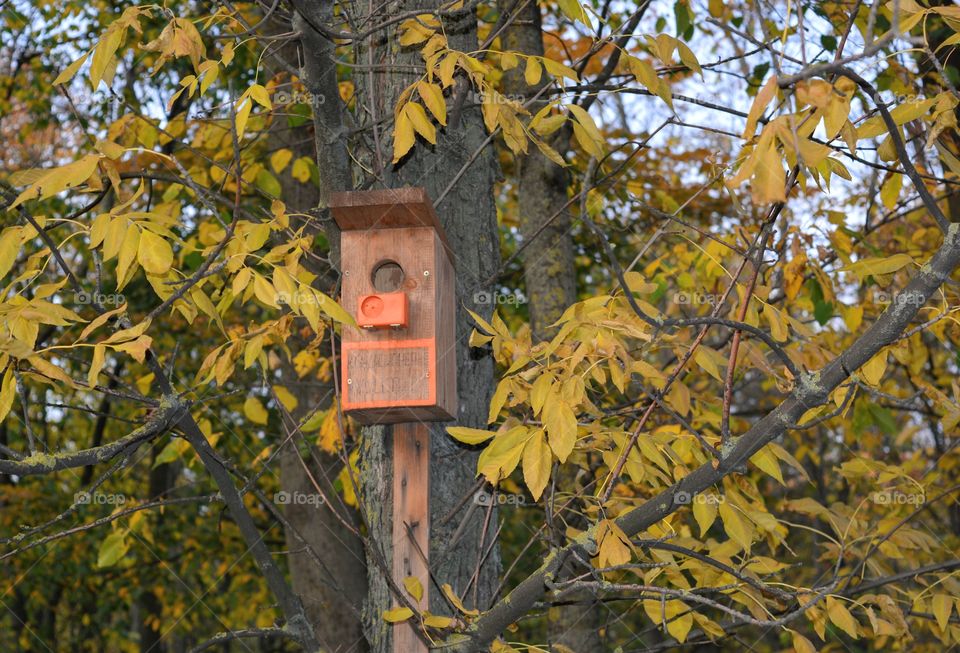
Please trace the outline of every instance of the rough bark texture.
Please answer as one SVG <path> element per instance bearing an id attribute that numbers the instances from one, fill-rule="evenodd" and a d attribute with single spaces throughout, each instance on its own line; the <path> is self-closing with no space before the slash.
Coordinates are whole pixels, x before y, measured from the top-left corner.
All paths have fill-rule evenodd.
<path id="1" fill-rule="evenodd" d="M 565 208 L 569 176 L 566 170 L 552 162 L 532 145 L 528 154 L 516 157 L 517 202 L 524 248 L 520 257 L 523 264 L 525 284 L 529 301 L 530 322 L 534 339 L 538 340 L 550 336 L 550 327 L 577 298 L 570 210 Z M 516 17 L 502 33 L 503 49 L 538 56 L 544 55 L 543 37 L 539 4 L 533 2 L 525 3 L 514 0 L 499 0 L 500 10 L 511 16 L 517 11 Z M 534 95 L 551 80 L 545 75 L 536 87 L 527 86 L 522 65 L 504 74 L 503 86 L 505 93 L 516 98 L 526 98 Z M 528 108 L 533 115 L 546 104 L 546 100 L 537 100 Z M 569 140 L 568 130 L 559 130 L 557 138 L 562 141 Z M 554 146 L 562 153 L 567 149 L 566 143 L 554 142 Z"/>

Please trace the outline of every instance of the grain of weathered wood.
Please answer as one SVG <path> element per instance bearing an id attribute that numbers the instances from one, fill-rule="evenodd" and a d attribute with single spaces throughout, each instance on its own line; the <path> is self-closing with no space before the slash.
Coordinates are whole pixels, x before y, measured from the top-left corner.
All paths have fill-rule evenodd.
<path id="1" fill-rule="evenodd" d="M 429 576 L 428 565 L 425 558 L 429 550 L 429 429 L 423 423 L 402 423 L 393 426 L 393 494 L 392 575 L 398 586 L 403 588 L 403 579 L 412 576 L 420 580 L 424 593 L 418 606 L 421 611 L 428 608 Z M 428 649 L 414 630 L 417 626 L 414 620 L 393 625 L 393 653 L 426 653 Z M 417 603 L 411 596 L 411 602 Z"/>

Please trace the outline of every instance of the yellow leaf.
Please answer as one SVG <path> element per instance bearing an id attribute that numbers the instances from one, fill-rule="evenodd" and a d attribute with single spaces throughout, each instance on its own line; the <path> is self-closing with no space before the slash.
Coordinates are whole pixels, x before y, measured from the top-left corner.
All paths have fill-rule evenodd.
<path id="1" fill-rule="evenodd" d="M 806 637 L 795 631 L 792 631 L 792 642 L 795 653 L 817 653 L 817 649 Z"/>
<path id="2" fill-rule="evenodd" d="M 38 175 L 31 185 L 20 194 L 8 208 L 13 209 L 28 200 L 42 200 L 53 196 L 67 189 L 79 186 L 94 174 L 101 156 L 97 154 L 91 154 L 64 166 L 48 170 Z"/>
<path id="3" fill-rule="evenodd" d="M 327 316 L 335 321 L 352 326 L 357 326 L 354 317 L 349 313 L 337 302 L 325 294 L 314 289 L 309 289 L 313 299 L 312 299 Z"/>
<path id="4" fill-rule="evenodd" d="M 117 50 L 120 46 L 126 33 L 126 29 L 120 29 L 112 28 L 107 31 L 95 47 L 90 69 L 89 74 L 92 87 L 96 89 L 103 78 Z"/>
<path id="5" fill-rule="evenodd" d="M 520 461 L 526 443 L 535 431 L 519 426 L 498 435 L 493 441 L 480 455 L 477 466 L 478 473 L 483 475 L 491 484 L 495 484 L 512 473 Z"/>
<path id="6" fill-rule="evenodd" d="M 13 266 L 20 251 L 22 230 L 18 227 L 12 227 L 4 230 L 0 239 L 0 278 L 5 277 Z"/>
<path id="7" fill-rule="evenodd" d="M 297 407 L 299 403 L 297 399 L 286 387 L 278 385 L 273 385 L 273 390 L 280 402 L 288 412 L 294 411 Z"/>
<path id="8" fill-rule="evenodd" d="M 121 290 L 133 275 L 127 276 L 130 271 L 135 272 L 134 265 L 138 257 L 141 234 L 139 229 L 135 227 L 131 227 L 127 231 L 120 248 L 116 270 L 117 282 L 117 289 Z"/>
<path id="9" fill-rule="evenodd" d="M 273 153 L 270 158 L 270 164 L 274 171 L 279 174 L 286 168 L 292 158 L 293 152 L 289 149 L 284 148 Z"/>
<path id="10" fill-rule="evenodd" d="M 454 618 L 438 615 L 428 615 L 424 620 L 424 625 L 428 627 L 440 629 L 451 627 L 455 622 Z"/>
<path id="11" fill-rule="evenodd" d="M 764 447 L 755 453 L 749 460 L 760 469 L 784 485 L 784 481 L 777 457 L 773 453 L 769 447 Z"/>
<path id="12" fill-rule="evenodd" d="M 572 104 L 568 108 L 576 120 L 575 126 L 578 123 L 582 126 L 586 135 L 592 143 L 596 146 L 591 149 L 581 141 L 581 145 L 594 156 L 600 159 L 603 155 L 602 148 L 605 140 L 596 125 L 592 117 L 588 112 L 578 105 Z M 582 140 L 578 136 L 578 141 Z"/>
<path id="13" fill-rule="evenodd" d="M 42 358 L 38 356 L 32 356 L 27 359 L 38 372 L 44 376 L 54 380 L 60 381 L 71 387 L 76 387 L 76 385 L 71 377 L 68 376 L 63 370 Z"/>
<path id="14" fill-rule="evenodd" d="M 140 236 L 137 259 L 146 272 L 156 275 L 163 275 L 170 270 L 173 263 L 173 252 L 169 243 L 163 238 L 144 228 Z"/>
<path id="15" fill-rule="evenodd" d="M 633 554 L 632 546 L 629 539 L 616 523 L 609 519 L 601 521 L 597 529 L 598 563 L 601 568 L 611 567 L 629 563 Z"/>
<path id="16" fill-rule="evenodd" d="M 583 8 L 577 0 L 558 0 L 558 5 L 564 15 L 565 15 L 572 20 L 580 22 L 589 27 L 590 23 L 586 13 Z"/>
<path id="17" fill-rule="evenodd" d="M 432 144 L 436 144 L 436 129 L 427 116 L 423 107 L 419 104 L 415 102 L 408 102 L 404 107 L 403 111 L 409 118 L 414 130 Z"/>
<path id="18" fill-rule="evenodd" d="M 291 172 L 293 177 L 302 183 L 307 182 L 311 176 L 310 167 L 311 161 L 308 157 L 304 156 L 295 160 Z"/>
<path id="19" fill-rule="evenodd" d="M 764 317 L 770 326 L 771 332 L 771 336 L 778 342 L 784 342 L 788 339 L 789 333 L 789 328 L 787 320 L 783 316 L 781 312 L 770 304 L 765 304 L 763 311 Z"/>
<path id="20" fill-rule="evenodd" d="M 552 463 L 551 451 L 547 444 L 543 431 L 538 430 L 535 435 L 528 440 L 524 448 L 522 460 L 522 465 L 524 480 L 535 501 L 539 500 L 549 480 Z"/>
<path id="21" fill-rule="evenodd" d="M 413 616 L 413 611 L 407 607 L 398 607 L 384 611 L 382 615 L 384 620 L 390 623 L 399 623 L 407 620 Z"/>
<path id="22" fill-rule="evenodd" d="M 551 75 L 559 80 L 562 78 L 567 78 L 575 81 L 579 81 L 579 78 L 576 72 L 571 68 L 555 60 L 548 57 L 543 57 L 542 63 L 546 71 Z"/>
<path id="23" fill-rule="evenodd" d="M 97 566 L 103 568 L 112 566 L 121 560 L 125 555 L 129 548 L 129 544 L 125 537 L 126 531 L 114 531 L 108 535 L 101 543 L 98 552 Z"/>
<path id="24" fill-rule="evenodd" d="M 853 272 L 861 280 L 869 276 L 873 276 L 893 273 L 913 263 L 912 257 L 905 253 L 901 253 L 889 257 L 883 258 L 876 257 L 870 258 L 865 258 L 841 268 L 844 271 Z"/>
<path id="25" fill-rule="evenodd" d="M 100 344 L 114 344 L 132 340 L 137 338 L 144 333 L 151 323 L 151 320 L 146 319 L 133 326 L 114 333 Z M 118 308 L 115 312 L 121 312 Z"/>
<path id="26" fill-rule="evenodd" d="M 115 350 L 127 353 L 131 356 L 138 362 L 143 363 L 145 359 L 146 353 L 152 343 L 152 337 L 144 335 L 134 340 L 113 346 Z"/>
<path id="27" fill-rule="evenodd" d="M 12 369 L 8 367 L 4 375 L 2 383 L 0 386 L 0 421 L 6 418 L 10 411 L 15 397 L 16 385 L 15 376 Z"/>
<path id="28" fill-rule="evenodd" d="M 587 154 L 594 158 L 599 159 L 603 157 L 603 151 L 599 145 L 591 138 L 589 133 L 579 122 L 573 122 L 572 124 L 575 138 Z"/>
<path id="29" fill-rule="evenodd" d="M 417 86 L 418 90 L 423 102 L 436 119 L 442 125 L 446 125 L 446 103 L 444 98 L 442 89 L 438 85 L 426 82 L 420 82 Z"/>
<path id="30" fill-rule="evenodd" d="M 765 84 L 757 94 L 748 114 L 747 120 L 743 134 L 743 138 L 748 140 L 753 137 L 759 120 L 770 101 L 775 97 L 777 90 L 777 76 L 772 76 Z"/>
<path id="31" fill-rule="evenodd" d="M 245 132 L 246 126 L 252 107 L 252 101 L 248 98 L 241 98 L 239 105 L 236 110 L 235 122 L 238 139 L 242 139 Z"/>
<path id="32" fill-rule="evenodd" d="M 932 610 L 934 615 L 941 630 L 946 630 L 953 607 L 953 600 L 948 594 L 938 593 L 932 598 Z"/>
<path id="33" fill-rule="evenodd" d="M 776 202 L 783 202 L 786 198 L 785 189 L 786 177 L 781 158 L 771 138 L 766 147 L 761 147 L 759 143 L 755 153 L 756 159 L 755 173 L 752 183 L 751 192 L 754 202 L 761 205 Z"/>
<path id="34" fill-rule="evenodd" d="M 403 22 L 400 27 L 400 45 L 405 46 L 413 45 L 424 42 L 433 35 L 434 29 L 428 26 L 436 21 L 435 17 L 429 14 L 423 14 L 412 19 L 409 19 Z"/>
<path id="35" fill-rule="evenodd" d="M 878 353 L 862 366 L 861 373 L 866 383 L 872 386 L 877 386 L 881 381 L 887 366 L 887 353 L 885 350 Z"/>
<path id="36" fill-rule="evenodd" d="M 717 514 L 717 501 L 713 501 L 695 500 L 692 504 L 692 511 L 700 530 L 701 537 L 703 537 L 715 521 Z"/>
<path id="37" fill-rule="evenodd" d="M 270 99 L 268 91 L 261 84 L 254 84 L 247 90 L 252 99 L 263 107 L 268 110 L 272 110 L 272 103 Z"/>
<path id="38" fill-rule="evenodd" d="M 475 616 L 479 615 L 479 611 L 475 609 L 466 609 L 458 595 L 448 583 L 443 583 L 441 588 L 448 600 L 462 613 L 469 616 Z"/>
<path id="39" fill-rule="evenodd" d="M 253 283 L 255 297 L 268 306 L 275 308 L 279 308 L 277 301 L 277 293 L 273 284 L 261 275 L 255 274 Z"/>
<path id="40" fill-rule="evenodd" d="M 94 353 L 90 369 L 87 378 L 88 386 L 92 388 L 97 384 L 98 376 L 104 365 L 105 361 L 106 346 L 101 344 L 94 347 Z"/>
<path id="41" fill-rule="evenodd" d="M 496 433 L 494 432 L 466 427 L 447 427 L 447 432 L 455 439 L 466 444 L 472 445 L 476 445 L 486 441 L 493 437 Z"/>
<path id="42" fill-rule="evenodd" d="M 555 394 L 547 400 L 542 413 L 543 423 L 549 438 L 550 447 L 561 463 L 565 462 L 575 446 L 577 435 L 577 418 L 570 405 Z"/>
<path id="43" fill-rule="evenodd" d="M 892 173 L 882 185 L 880 191 L 880 197 L 883 204 L 887 209 L 893 209 L 896 205 L 902 186 L 903 175 L 896 173 Z"/>
<path id="44" fill-rule="evenodd" d="M 259 400 L 254 397 L 248 397 L 245 401 L 243 409 L 246 416 L 252 423 L 263 425 L 267 424 L 268 420 L 268 413 Z"/>
<path id="45" fill-rule="evenodd" d="M 931 107 L 937 102 L 936 98 L 912 100 L 899 105 L 889 112 L 894 123 L 898 126 L 917 119 L 926 114 Z M 872 138 L 888 132 L 887 127 L 881 115 L 877 115 L 865 121 L 856 131 L 857 139 Z"/>
<path id="46" fill-rule="evenodd" d="M 408 153 L 415 143 L 415 131 L 411 119 L 406 111 L 402 111 L 397 115 L 395 127 L 393 133 L 393 158 L 392 162 L 396 163 Z"/>
<path id="47" fill-rule="evenodd" d="M 412 576 L 408 576 L 403 579 L 404 586 L 409 594 L 414 598 L 418 604 L 422 599 L 424 590 L 420 580 L 416 577 Z"/>
<path id="48" fill-rule="evenodd" d="M 827 597 L 826 602 L 827 613 L 831 622 L 854 639 L 858 639 L 858 624 L 849 611 L 840 601 L 831 597 Z"/>
<path id="49" fill-rule="evenodd" d="M 537 58 L 538 57 L 530 56 L 527 59 L 524 74 L 526 83 L 530 86 L 536 86 L 540 81 L 542 74 L 542 67 Z"/>
<path id="50" fill-rule="evenodd" d="M 728 501 L 719 505 L 719 513 L 726 532 L 728 536 L 742 547 L 745 551 L 749 551 L 753 538 L 753 528 L 746 518 L 740 514 L 739 510 L 730 505 Z"/>
<path id="51" fill-rule="evenodd" d="M 71 80 L 75 76 L 79 69 L 87 59 L 90 53 L 88 52 L 72 63 L 64 70 L 60 73 L 54 81 L 52 85 L 61 85 Z"/>
<path id="52" fill-rule="evenodd" d="M 657 625 L 666 627 L 668 633 L 680 642 L 684 642 L 693 624 L 693 615 L 687 605 L 678 600 L 667 600 L 663 602 L 659 600 L 648 599 L 643 601 L 644 609 L 651 621 Z"/>

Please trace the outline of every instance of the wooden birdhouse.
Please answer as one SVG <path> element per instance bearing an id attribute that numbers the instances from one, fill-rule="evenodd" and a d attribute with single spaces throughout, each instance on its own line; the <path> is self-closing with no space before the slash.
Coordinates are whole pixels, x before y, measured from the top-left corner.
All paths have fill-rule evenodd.
<path id="1" fill-rule="evenodd" d="M 455 337 L 455 277 L 452 253 L 431 202 L 423 188 L 411 188 L 333 193 L 330 200 L 330 210 L 341 231 L 342 305 L 356 320 L 358 327 L 344 326 L 341 349 L 341 407 L 362 424 L 452 420 L 457 416 Z"/>

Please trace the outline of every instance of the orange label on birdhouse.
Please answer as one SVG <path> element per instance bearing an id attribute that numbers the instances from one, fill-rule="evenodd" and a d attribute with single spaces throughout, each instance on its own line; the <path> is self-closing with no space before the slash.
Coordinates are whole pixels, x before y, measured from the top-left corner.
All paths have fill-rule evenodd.
<path id="1" fill-rule="evenodd" d="M 341 374 L 345 380 L 342 394 L 343 408 L 347 410 L 376 407 L 429 406 L 436 402 L 435 345 L 432 339 L 420 340 L 364 342 L 343 342 Z"/>

